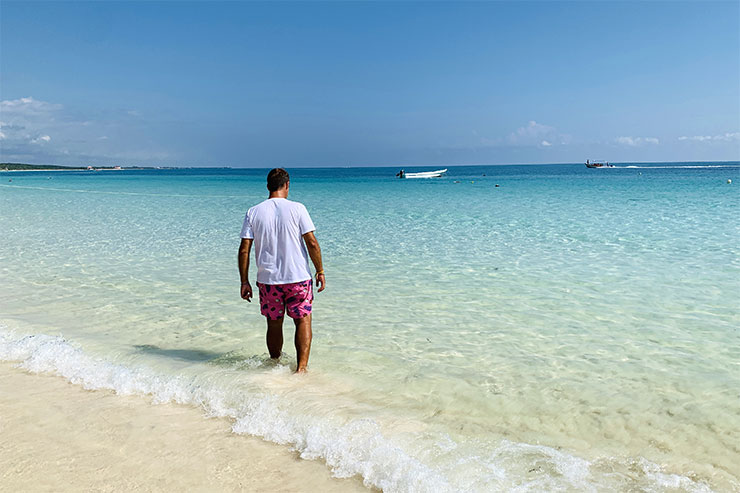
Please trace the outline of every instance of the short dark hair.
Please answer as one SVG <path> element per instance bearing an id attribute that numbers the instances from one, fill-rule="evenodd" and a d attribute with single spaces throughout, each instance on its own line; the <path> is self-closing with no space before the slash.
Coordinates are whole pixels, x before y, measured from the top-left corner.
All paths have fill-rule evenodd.
<path id="1" fill-rule="evenodd" d="M 290 178 L 288 173 L 285 169 L 281 168 L 275 168 L 270 171 L 267 176 L 267 187 L 270 192 L 274 192 L 281 188 L 284 184 L 288 183 Z"/>

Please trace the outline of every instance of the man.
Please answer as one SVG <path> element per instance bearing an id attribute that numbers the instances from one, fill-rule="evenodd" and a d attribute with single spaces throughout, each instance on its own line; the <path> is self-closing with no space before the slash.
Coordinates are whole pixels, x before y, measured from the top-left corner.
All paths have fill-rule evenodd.
<path id="1" fill-rule="evenodd" d="M 270 171 L 267 177 L 268 199 L 248 210 L 242 228 L 238 259 L 241 282 L 241 297 L 251 303 L 252 289 L 248 275 L 250 250 L 254 242 L 261 313 L 267 318 L 267 330 L 266 341 L 271 358 L 276 359 L 280 357 L 283 344 L 282 327 L 285 313 L 293 319 L 296 330 L 294 339 L 297 353 L 297 373 L 304 373 L 307 369 L 312 337 L 311 322 L 312 318 L 313 284 L 308 261 L 309 254 L 316 270 L 316 281 L 319 293 L 325 289 L 326 283 L 322 263 L 320 246 L 314 234 L 315 228 L 304 204 L 287 200 L 290 184 L 288 172 L 280 167 Z"/>

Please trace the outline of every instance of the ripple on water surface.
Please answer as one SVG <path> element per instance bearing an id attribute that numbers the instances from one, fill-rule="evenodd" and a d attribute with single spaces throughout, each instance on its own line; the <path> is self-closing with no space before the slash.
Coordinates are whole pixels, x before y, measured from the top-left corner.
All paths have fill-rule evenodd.
<path id="1" fill-rule="evenodd" d="M 15 330 L 3 329 L 2 358 L 19 360 L 30 369 L 55 371 L 85 386 L 151 394 L 156 399 L 203 405 L 210 413 L 232 417 L 235 430 L 296 447 L 305 458 L 322 458 L 340 476 L 361 474 L 368 484 L 392 490 L 591 489 L 701 490 L 737 488 L 740 436 L 738 307 L 738 194 L 724 181 L 739 168 L 604 170 L 541 166 L 533 167 L 451 168 L 449 179 L 420 182 L 392 180 L 381 171 L 294 171 L 292 197 L 306 203 L 316 223 L 329 275 L 329 289 L 317 297 L 312 374 L 304 380 L 288 379 L 290 358 L 275 367 L 265 355 L 263 325 L 257 307 L 238 300 L 234 255 L 244 210 L 263 198 L 263 173 L 237 171 L 55 176 L 53 191 L 37 176 L 14 174 L 14 186 L 1 188 L 3 248 L 0 252 L 0 276 L 8 294 L 0 302 L 1 314 Z M 23 336 L 30 334 L 62 334 L 65 339 Z"/>

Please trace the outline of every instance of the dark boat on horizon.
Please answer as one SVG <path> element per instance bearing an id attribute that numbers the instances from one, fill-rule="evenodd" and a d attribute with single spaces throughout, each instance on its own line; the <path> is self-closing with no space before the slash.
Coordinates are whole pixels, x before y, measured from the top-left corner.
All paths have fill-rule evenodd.
<path id="1" fill-rule="evenodd" d="M 590 160 L 587 160 L 585 164 L 587 168 L 613 168 L 614 166 L 605 161 L 598 161 L 590 162 Z"/>

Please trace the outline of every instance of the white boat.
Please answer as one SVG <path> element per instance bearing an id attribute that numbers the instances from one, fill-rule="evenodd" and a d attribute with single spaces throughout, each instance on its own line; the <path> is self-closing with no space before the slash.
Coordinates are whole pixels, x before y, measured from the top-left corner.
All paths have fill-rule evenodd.
<path id="1" fill-rule="evenodd" d="M 614 166 L 605 161 L 593 161 L 587 160 L 585 164 L 587 168 L 613 168 Z"/>
<path id="2" fill-rule="evenodd" d="M 400 178 L 435 178 L 440 177 L 446 173 L 448 169 L 440 169 L 442 170 L 410 173 L 406 173 L 403 169 L 396 175 Z"/>

